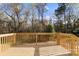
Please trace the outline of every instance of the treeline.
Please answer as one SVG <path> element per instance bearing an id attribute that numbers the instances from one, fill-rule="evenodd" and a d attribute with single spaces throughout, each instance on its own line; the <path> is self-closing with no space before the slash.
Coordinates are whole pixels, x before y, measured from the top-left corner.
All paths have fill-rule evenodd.
<path id="1" fill-rule="evenodd" d="M 0 4 L 0 33 L 6 33 L 21 32 L 56 32 L 71 33 L 78 33 L 79 31 L 79 5 L 78 3 L 74 4 L 76 3 L 58 3 L 58 6 L 56 10 L 55 8 L 54 14 L 52 11 L 51 14 L 52 12 L 51 16 L 48 17 L 50 17 L 49 20 L 46 18 L 45 13 L 48 12 L 47 7 L 46 9 L 47 4 L 45 3 L 35 3 L 31 4 L 30 2 L 30 4 L 14 3 L 16 4 L 12 3 L 10 4 Z M 55 22 L 54 20 L 55 18 Z"/>

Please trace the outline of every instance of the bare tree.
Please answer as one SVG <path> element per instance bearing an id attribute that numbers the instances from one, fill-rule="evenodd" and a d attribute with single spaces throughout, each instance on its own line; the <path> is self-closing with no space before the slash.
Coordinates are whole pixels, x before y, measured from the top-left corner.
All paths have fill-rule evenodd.
<path id="1" fill-rule="evenodd" d="M 21 13 L 23 12 L 27 13 L 25 14 L 27 19 L 28 14 L 27 16 L 28 13 L 24 11 L 23 10 L 24 6 L 23 8 L 23 4 L 17 3 L 12 3 L 10 4 L 3 4 L 1 9 L 6 15 L 10 20 L 8 23 L 10 23 L 7 25 L 11 25 L 10 26 L 13 30 L 13 32 L 16 32 L 21 31 L 19 29 L 24 22 L 26 20 L 22 21 L 21 16 L 22 16 Z"/>

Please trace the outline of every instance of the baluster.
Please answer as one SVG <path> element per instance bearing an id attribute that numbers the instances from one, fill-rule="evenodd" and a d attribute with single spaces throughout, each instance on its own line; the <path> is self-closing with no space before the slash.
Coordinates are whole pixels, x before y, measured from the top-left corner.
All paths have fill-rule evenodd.
<path id="1" fill-rule="evenodd" d="M 0 38 L 0 53 L 1 51 L 1 36 Z"/>

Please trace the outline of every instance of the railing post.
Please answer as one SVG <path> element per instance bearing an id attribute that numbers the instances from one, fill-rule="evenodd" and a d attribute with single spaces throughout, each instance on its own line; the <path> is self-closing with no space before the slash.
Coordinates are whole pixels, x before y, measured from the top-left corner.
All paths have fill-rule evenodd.
<path id="1" fill-rule="evenodd" d="M 1 36 L 0 38 L 0 53 L 1 51 Z"/>
<path id="2" fill-rule="evenodd" d="M 60 45 L 60 39 L 59 35 L 56 35 L 57 39 L 57 45 Z"/>
<path id="3" fill-rule="evenodd" d="M 60 40 L 59 35 L 60 37 L 59 33 L 55 33 L 54 36 L 55 34 L 55 38 L 53 38 L 57 40 L 56 41 L 57 45 L 60 45 Z"/>
<path id="4" fill-rule="evenodd" d="M 71 54 L 73 57 L 74 53 L 74 48 L 75 44 L 73 43 L 75 42 L 71 37 Z"/>
<path id="5" fill-rule="evenodd" d="M 77 41 L 77 49 L 76 47 L 77 51 L 77 55 L 79 55 L 78 46 L 78 39 Z"/>
<path id="6" fill-rule="evenodd" d="M 13 38 L 14 36 L 14 42 L 13 42 L 15 45 L 16 41 L 16 34 L 15 32 Z"/>
<path id="7" fill-rule="evenodd" d="M 37 45 L 37 32 L 36 34 L 36 47 Z"/>

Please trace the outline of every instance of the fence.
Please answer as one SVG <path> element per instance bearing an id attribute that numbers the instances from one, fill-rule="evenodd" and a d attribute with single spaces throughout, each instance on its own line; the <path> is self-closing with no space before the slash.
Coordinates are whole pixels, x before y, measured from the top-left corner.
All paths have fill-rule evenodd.
<path id="1" fill-rule="evenodd" d="M 0 52 L 2 52 L 8 49 L 8 47 L 9 49 L 12 44 L 15 44 L 16 40 L 16 34 L 14 33 L 10 33 L 12 34 L 1 34 L 0 37 Z"/>

